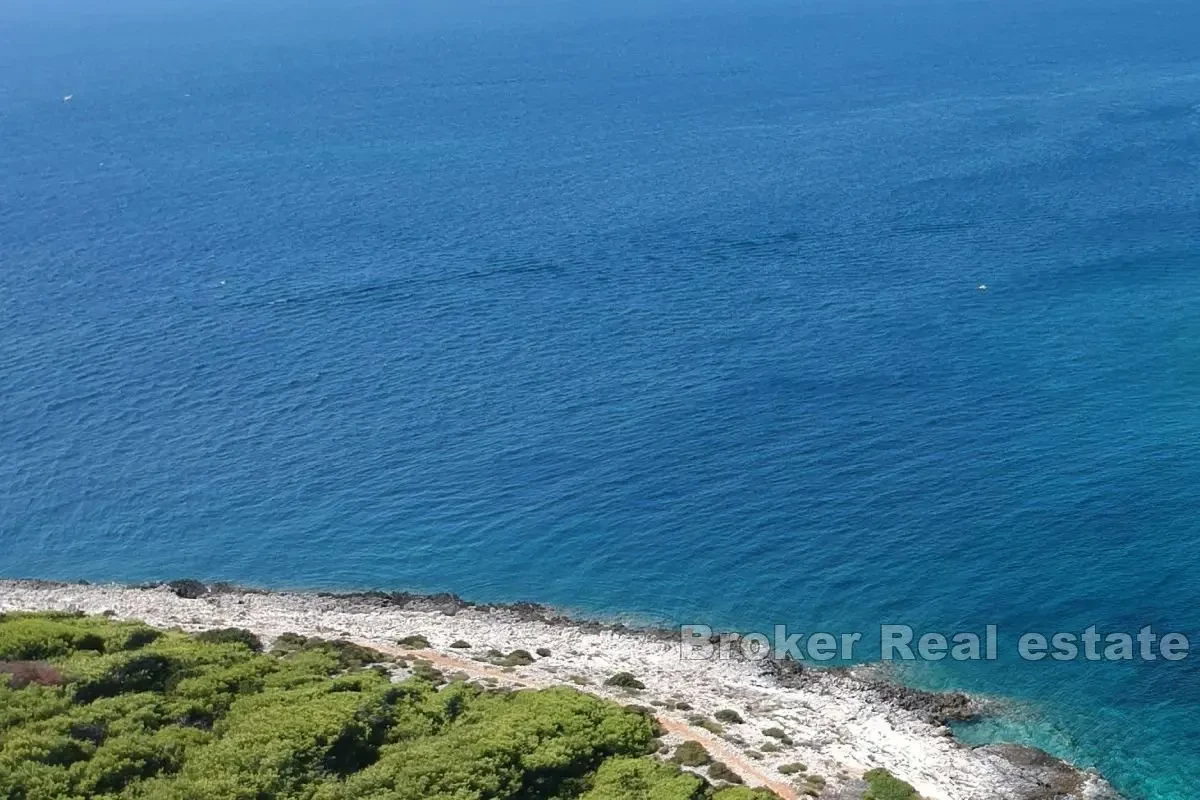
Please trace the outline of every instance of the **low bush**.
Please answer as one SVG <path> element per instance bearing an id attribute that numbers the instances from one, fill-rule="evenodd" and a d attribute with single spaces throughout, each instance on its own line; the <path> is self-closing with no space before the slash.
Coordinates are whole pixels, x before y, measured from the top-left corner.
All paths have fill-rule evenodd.
<path id="1" fill-rule="evenodd" d="M 864 777 L 868 785 L 867 792 L 863 795 L 863 800 L 919 800 L 919 796 L 914 787 L 906 782 L 897 778 L 888 771 L 880 767 L 867 772 Z"/>
<path id="2" fill-rule="evenodd" d="M 441 671 L 435 668 L 429 662 L 419 662 L 412 667 L 412 676 L 417 679 L 433 685 L 437 685 L 445 681 L 445 676 Z"/>
<path id="3" fill-rule="evenodd" d="M 713 800 L 780 800 L 778 795 L 772 791 L 759 787 L 753 788 L 742 786 L 727 786 L 715 791 L 712 796 Z"/>
<path id="4" fill-rule="evenodd" d="M 408 649 L 429 649 L 431 645 L 428 639 L 423 634 L 413 634 L 402 638 L 398 640 L 397 644 L 403 648 Z"/>
<path id="5" fill-rule="evenodd" d="M 722 725 L 701 715 L 692 715 L 688 717 L 688 722 L 692 725 L 699 727 L 717 735 L 720 735 L 725 731 Z"/>
<path id="6" fill-rule="evenodd" d="M 504 656 L 499 662 L 501 666 L 512 667 L 526 666 L 533 663 L 535 659 L 528 651 L 521 649 L 517 649 Z"/>
<path id="7" fill-rule="evenodd" d="M 739 784 L 744 782 L 740 775 L 739 775 L 722 762 L 717 761 L 712 763 L 708 768 L 708 774 L 711 779 L 730 783 Z"/>
<path id="8" fill-rule="evenodd" d="M 618 758 L 607 761 L 596 772 L 591 789 L 582 794 L 578 800 L 701 800 L 704 796 L 704 783 L 700 778 L 667 765 L 661 764 L 649 759 Z"/>
<path id="9" fill-rule="evenodd" d="M 699 742 L 692 740 L 687 740 L 678 745 L 671 759 L 674 763 L 684 766 L 695 767 L 702 766 L 711 762 L 711 757 L 707 750 Z"/>
<path id="10" fill-rule="evenodd" d="M 739 713 L 731 709 L 721 709 L 714 713 L 715 719 L 720 722 L 730 724 L 743 724 L 744 720 Z"/>
<path id="11" fill-rule="evenodd" d="M 610 686 L 632 690 L 644 690 L 646 686 L 630 672 L 618 672 L 611 676 L 604 682 L 606 686 Z"/>
<path id="12" fill-rule="evenodd" d="M 804 764 L 799 762 L 790 762 L 779 766 L 778 771 L 785 775 L 792 775 L 797 773 L 806 771 L 808 767 Z"/>
<path id="13" fill-rule="evenodd" d="M 238 628 L 226 628 L 207 631 L 197 634 L 196 639 L 201 642 L 214 643 L 233 643 L 243 645 L 255 653 L 263 652 L 263 645 L 259 637 L 249 630 Z"/>
<path id="14" fill-rule="evenodd" d="M 782 744 L 790 746 L 794 744 L 793 740 L 780 728 L 776 727 L 772 727 L 762 730 L 763 735 L 776 739 Z"/>

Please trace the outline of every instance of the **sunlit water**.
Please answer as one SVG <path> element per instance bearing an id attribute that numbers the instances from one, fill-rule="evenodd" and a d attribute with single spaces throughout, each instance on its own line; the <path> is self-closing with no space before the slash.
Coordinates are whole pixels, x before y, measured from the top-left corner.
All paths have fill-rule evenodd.
<path id="1" fill-rule="evenodd" d="M 271 586 L 451 590 L 479 600 L 532 599 L 590 612 L 751 628 L 872 632 L 892 621 L 945 632 L 1001 627 L 1000 661 L 909 666 L 910 680 L 1006 697 L 1007 715 L 962 731 L 971 739 L 1022 739 L 1102 770 L 1135 799 L 1191 800 L 1200 781 L 1200 663 L 1027 663 L 1013 657 L 1020 632 L 1159 629 L 1197 632 L 1200 438 L 1200 10 L 1193 1 L 841 2 L 622 5 L 197 2 L 9 2 L 0 18 L 0 574 L 74 579 L 218 578 Z"/>

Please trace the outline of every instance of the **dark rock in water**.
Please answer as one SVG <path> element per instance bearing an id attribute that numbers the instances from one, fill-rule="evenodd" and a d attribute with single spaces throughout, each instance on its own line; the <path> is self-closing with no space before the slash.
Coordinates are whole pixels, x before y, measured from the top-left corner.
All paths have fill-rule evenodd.
<path id="1" fill-rule="evenodd" d="M 980 714 L 978 706 L 969 695 L 958 692 L 933 692 L 916 689 L 881 679 L 872 685 L 882 700 L 897 707 L 922 714 L 931 723 L 941 725 L 953 721 L 966 721 L 978 718 Z"/>
<path id="2" fill-rule="evenodd" d="M 790 657 L 780 659 L 764 659 L 760 664 L 760 670 L 762 674 L 772 678 L 781 686 L 788 688 L 800 688 L 810 683 L 816 676 L 814 672 L 806 669 L 802 663 Z"/>
<path id="3" fill-rule="evenodd" d="M 1089 774 L 1039 749 L 1013 744 L 990 744 L 975 749 L 980 752 L 992 753 L 1014 765 L 1028 781 L 1028 786 L 1021 787 L 1016 797 L 1020 800 L 1065 800 L 1081 797 Z M 1114 791 L 1098 788 L 1089 797 L 1117 800 L 1119 796 Z"/>
<path id="4" fill-rule="evenodd" d="M 204 596 L 208 593 L 208 587 L 203 583 L 197 580 L 191 579 L 182 579 L 169 582 L 166 585 L 179 597 L 185 599 L 198 599 Z"/>
<path id="5" fill-rule="evenodd" d="M 212 583 L 208 588 L 209 593 L 215 595 L 265 595 L 270 593 L 265 590 L 224 581 L 220 581 Z"/>

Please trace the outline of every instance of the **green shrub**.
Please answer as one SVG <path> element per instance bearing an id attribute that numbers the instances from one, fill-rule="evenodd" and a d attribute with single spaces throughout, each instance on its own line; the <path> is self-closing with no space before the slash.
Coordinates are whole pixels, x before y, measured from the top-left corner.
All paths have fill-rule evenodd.
<path id="1" fill-rule="evenodd" d="M 633 690 L 644 690 L 646 686 L 630 672 L 618 672 L 611 676 L 606 681 L 604 685 Z"/>
<path id="2" fill-rule="evenodd" d="M 445 681 L 445 676 L 441 671 L 435 668 L 428 662 L 418 662 L 412 668 L 412 673 L 413 677 L 433 685 L 437 685 Z"/>
<path id="3" fill-rule="evenodd" d="M 256 653 L 263 651 L 263 645 L 258 636 L 248 630 L 239 628 L 226 628 L 207 631 L 197 634 L 196 639 L 201 642 L 214 643 L 230 643 L 241 644 Z"/>
<path id="4" fill-rule="evenodd" d="M 533 663 L 535 659 L 528 651 L 521 649 L 517 649 L 509 653 L 499 662 L 502 666 L 513 667 L 526 666 Z"/>
<path id="5" fill-rule="evenodd" d="M 777 739 L 782 744 L 790 746 L 794 744 L 794 741 L 780 728 L 776 727 L 772 727 L 763 730 L 762 733 L 766 736 Z"/>
<path id="6" fill-rule="evenodd" d="M 698 741 L 688 740 L 681 743 L 676 749 L 672 757 L 674 763 L 684 766 L 695 767 L 707 764 L 712 760 L 707 750 Z"/>
<path id="7" fill-rule="evenodd" d="M 711 764 L 708 768 L 708 774 L 711 779 L 730 783 L 739 784 L 744 782 L 740 775 L 739 775 L 722 762 L 716 761 Z"/>
<path id="8" fill-rule="evenodd" d="M 598 769 L 593 780 L 591 789 L 580 796 L 580 800 L 701 800 L 704 795 L 704 783 L 700 778 L 647 758 L 615 758 L 607 761 Z"/>
<path id="9" fill-rule="evenodd" d="M 406 649 L 429 649 L 431 645 L 428 639 L 423 634 L 414 634 L 402 638 L 397 641 L 398 645 Z"/>
<path id="10" fill-rule="evenodd" d="M 886 770 L 881 768 L 877 768 L 867 772 L 864 777 L 868 785 L 867 791 L 864 795 L 864 800 L 919 800 L 919 796 L 914 787 L 896 777 Z"/>
<path id="11" fill-rule="evenodd" d="M 77 703 L 89 703 L 102 697 L 113 697 L 120 694 L 164 691 L 175 667 L 175 663 L 169 656 L 159 653 L 148 653 L 144 652 L 105 658 L 105 668 L 91 678 L 80 681 L 75 687 L 74 698 Z"/>
<path id="12" fill-rule="evenodd" d="M 45 661 L 62 657 L 77 651 L 105 652 L 105 639 L 91 625 L 54 618 L 40 618 L 28 615 L 10 615 L 0 628 L 0 661 Z"/>
<path id="13" fill-rule="evenodd" d="M 728 786 L 717 790 L 712 795 L 713 800 L 779 800 L 779 795 L 767 789 L 759 787 L 753 788 L 742 786 Z"/>
<path id="14" fill-rule="evenodd" d="M 293 651 L 302 648 L 309 638 L 290 632 L 286 632 L 277 637 L 273 644 L 273 650 L 284 652 Z"/>
<path id="15" fill-rule="evenodd" d="M 806 771 L 808 767 L 804 764 L 799 762 L 790 762 L 779 766 L 778 771 L 785 775 L 792 775 L 797 773 Z"/>
<path id="16" fill-rule="evenodd" d="M 470 643 L 464 640 L 460 639 L 451 643 L 448 647 L 455 649 L 470 649 L 471 647 Z"/>
<path id="17" fill-rule="evenodd" d="M 390 800 L 426 800 L 433 797 L 475 798 L 525 796 L 550 799 L 568 791 L 566 787 L 582 785 L 605 759 L 616 756 L 634 756 L 646 753 L 654 734 L 646 719 L 599 699 L 562 686 L 539 691 L 481 695 L 466 714 L 436 737 L 418 739 L 396 749 L 381 751 L 379 761 L 347 780 L 347 795 L 363 797 L 385 796 Z"/>
<path id="18" fill-rule="evenodd" d="M 689 724 L 699 727 L 717 735 L 724 733 L 724 729 L 722 725 L 701 715 L 690 715 L 688 719 Z"/>
<path id="19" fill-rule="evenodd" d="M 719 722 L 731 724 L 740 724 L 744 723 L 744 719 L 735 711 L 731 709 L 723 709 L 715 712 L 714 716 Z"/>
<path id="20" fill-rule="evenodd" d="M 318 637 L 306 637 L 291 633 L 284 633 L 273 644 L 272 653 L 290 657 L 298 664 L 328 663 L 331 659 L 340 669 L 359 669 L 367 665 L 390 661 L 390 657 L 376 650 L 345 640 L 328 640 Z"/>
<path id="21" fill-rule="evenodd" d="M 535 650 L 535 652 L 538 656 L 543 658 L 548 657 L 552 654 L 550 649 L 545 647 L 540 647 Z"/>

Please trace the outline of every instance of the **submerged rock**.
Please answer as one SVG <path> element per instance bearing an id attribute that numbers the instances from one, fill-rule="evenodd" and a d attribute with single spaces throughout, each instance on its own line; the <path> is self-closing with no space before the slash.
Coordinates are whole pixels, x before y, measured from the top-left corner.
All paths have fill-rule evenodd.
<path id="1" fill-rule="evenodd" d="M 1094 773 L 1080 769 L 1039 749 L 1015 744 L 991 744 L 975 748 L 976 752 L 991 754 L 1011 764 L 1025 784 L 1013 786 L 1016 800 L 1119 800 L 1119 796 L 1104 780 Z"/>

